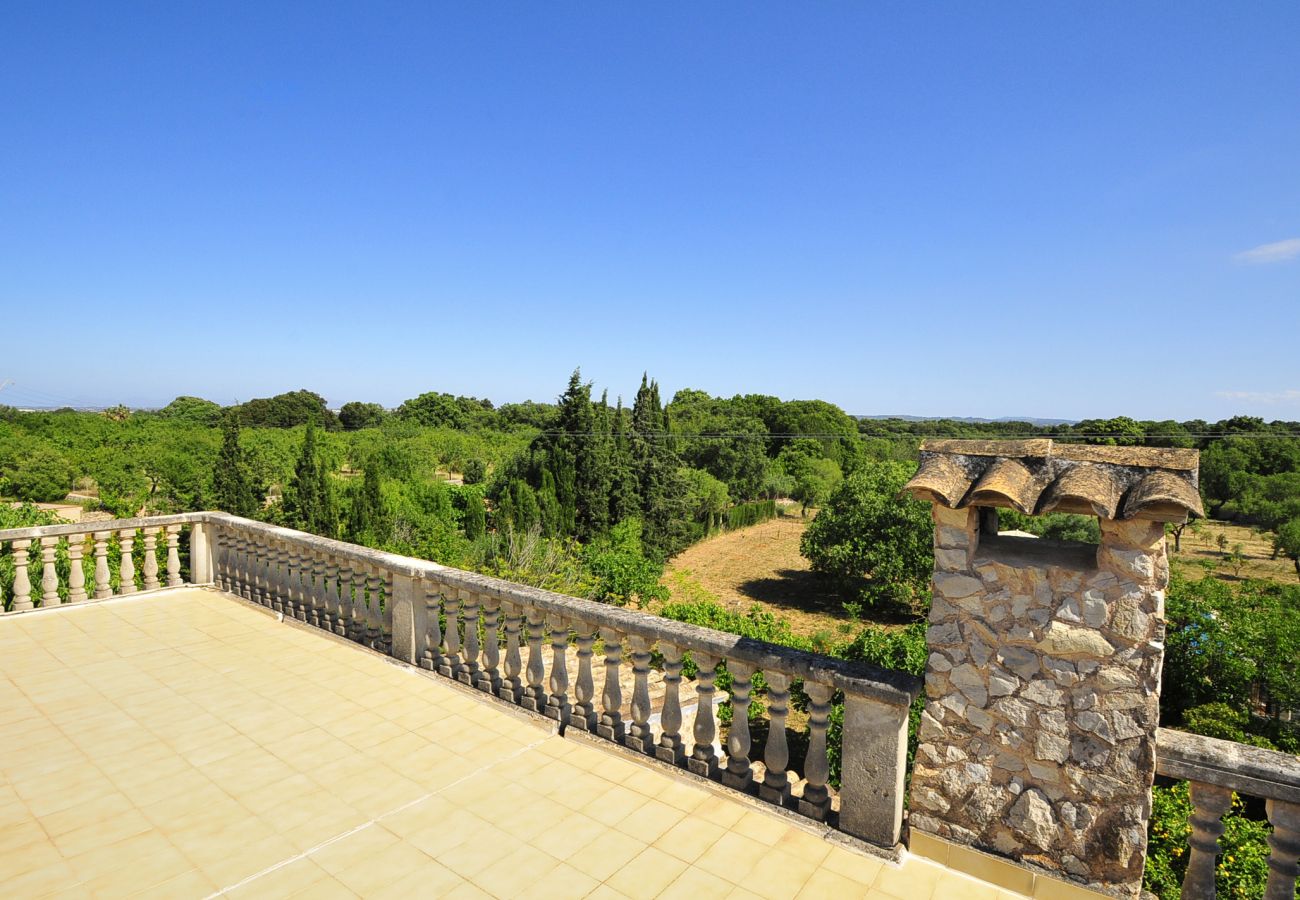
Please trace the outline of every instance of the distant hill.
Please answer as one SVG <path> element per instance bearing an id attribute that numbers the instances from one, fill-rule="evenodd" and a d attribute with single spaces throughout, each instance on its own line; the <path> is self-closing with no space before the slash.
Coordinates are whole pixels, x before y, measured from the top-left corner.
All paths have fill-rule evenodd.
<path id="1" fill-rule="evenodd" d="M 1017 422 L 1023 422 L 1038 426 L 1069 425 L 1074 424 L 1076 420 L 1030 417 L 1022 416 L 1009 416 L 994 418 L 964 417 L 958 416 L 925 416 L 903 415 L 859 415 L 854 418 L 866 420 L 889 419 L 895 419 L 907 421 L 948 421 L 979 424 Z"/>

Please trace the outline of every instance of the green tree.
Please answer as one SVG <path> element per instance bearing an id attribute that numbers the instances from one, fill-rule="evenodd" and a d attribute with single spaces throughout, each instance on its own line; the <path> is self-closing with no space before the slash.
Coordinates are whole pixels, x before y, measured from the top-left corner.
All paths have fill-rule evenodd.
<path id="1" fill-rule="evenodd" d="M 262 496 L 255 483 L 246 453 L 240 444 L 240 429 L 238 416 L 228 411 L 222 418 L 223 441 L 212 473 L 213 502 L 216 508 L 234 515 L 250 518 L 256 515 L 262 504 Z"/>
<path id="2" fill-rule="evenodd" d="M 480 459 L 475 457 L 468 460 L 464 466 L 463 475 L 463 483 L 466 485 L 474 485 L 483 483 L 487 477 L 485 463 Z"/>
<path id="3" fill-rule="evenodd" d="M 1279 528 L 1274 540 L 1275 550 L 1293 561 L 1298 578 L 1300 578 L 1300 517 L 1291 519 Z"/>
<path id="4" fill-rule="evenodd" d="M 466 538 L 471 541 L 477 541 L 486 534 L 486 513 L 482 496 L 476 491 L 465 491 L 465 510 L 463 525 Z"/>
<path id="5" fill-rule="evenodd" d="M 354 480 L 350 492 L 345 534 L 348 541 L 368 546 L 380 546 L 388 541 L 392 531 L 393 517 L 390 508 L 383 495 L 379 461 L 373 457 L 367 464 L 360 482 Z"/>
<path id="6" fill-rule="evenodd" d="M 36 448 L 16 465 L 3 473 L 3 490 L 17 499 L 32 502 L 56 502 L 64 499 L 73 486 L 74 474 L 72 466 L 62 454 L 42 444 Z"/>
<path id="7" fill-rule="evenodd" d="M 344 430 L 351 431 L 381 426 L 388 414 L 381 404 L 352 401 L 344 404 L 340 409 L 338 416 L 339 422 Z"/>
<path id="8" fill-rule="evenodd" d="M 337 537 L 339 526 L 339 514 L 328 472 L 318 453 L 315 422 L 308 421 L 302 447 L 291 479 L 285 490 L 284 503 L 286 518 L 296 527 L 314 534 L 333 538 Z"/>
<path id="9" fill-rule="evenodd" d="M 914 604 L 926 594 L 933 567 L 932 526 L 927 505 L 899 495 L 911 472 L 910 465 L 881 461 L 867 463 L 840 483 L 801 538 L 801 553 L 811 561 L 813 570 L 859 593 L 865 602 L 889 600 Z"/>

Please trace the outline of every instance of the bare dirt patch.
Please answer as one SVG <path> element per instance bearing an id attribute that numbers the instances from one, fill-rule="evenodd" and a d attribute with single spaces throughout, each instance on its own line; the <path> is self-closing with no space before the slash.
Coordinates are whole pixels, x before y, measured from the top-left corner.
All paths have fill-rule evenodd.
<path id="1" fill-rule="evenodd" d="M 782 516 L 754 526 L 720 534 L 692 546 L 671 560 L 666 569 L 664 583 L 672 593 L 672 601 L 687 600 L 675 575 L 681 573 L 720 599 L 728 609 L 745 613 L 757 603 L 766 611 L 786 620 L 795 632 L 808 636 L 827 631 L 835 632 L 840 624 L 850 622 L 842 606 L 843 598 L 831 590 L 810 571 L 808 563 L 799 553 L 799 541 L 810 519 L 793 516 Z"/>

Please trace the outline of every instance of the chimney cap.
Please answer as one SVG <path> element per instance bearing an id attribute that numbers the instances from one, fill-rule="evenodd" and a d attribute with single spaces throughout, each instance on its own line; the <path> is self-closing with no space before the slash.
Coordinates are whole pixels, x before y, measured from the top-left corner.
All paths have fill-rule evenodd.
<path id="1" fill-rule="evenodd" d="M 973 506 L 1010 508 L 1032 515 L 1062 512 L 1087 514 L 1109 519 L 1141 519 L 1166 522 L 1183 522 L 1191 515 L 1204 516 L 1198 488 L 1199 451 L 1175 448 L 1129 447 L 1059 443 L 1049 438 L 1012 441 L 964 440 L 925 441 L 921 446 L 921 465 L 903 490 L 912 496 L 955 509 Z"/>

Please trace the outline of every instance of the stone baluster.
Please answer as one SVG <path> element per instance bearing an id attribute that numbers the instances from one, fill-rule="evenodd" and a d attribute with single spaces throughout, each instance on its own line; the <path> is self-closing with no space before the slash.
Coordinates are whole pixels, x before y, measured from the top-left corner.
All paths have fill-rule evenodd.
<path id="1" fill-rule="evenodd" d="M 803 794 L 798 803 L 799 813 L 824 822 L 830 807 L 829 793 L 826 785 L 829 774 L 829 764 L 827 756 L 827 733 L 833 687 L 806 680 L 803 688 L 809 699 L 809 721 L 810 735 L 804 770 L 806 781 Z"/>
<path id="2" fill-rule="evenodd" d="M 592 668 L 593 647 L 595 639 L 595 627 L 586 622 L 575 621 L 578 667 L 578 672 L 574 687 L 575 691 L 575 700 L 569 718 L 569 724 L 583 731 L 595 731 L 596 717 L 594 701 L 594 682 Z"/>
<path id="3" fill-rule="evenodd" d="M 111 580 L 107 558 L 108 542 L 111 536 L 111 532 L 93 532 L 94 584 L 93 598 L 97 600 L 112 597 Z"/>
<path id="4" fill-rule="evenodd" d="M 1269 874 L 1265 894 L 1265 900 L 1294 900 L 1297 880 L 1300 875 L 1300 803 L 1270 799 L 1266 801 L 1267 816 L 1274 830 L 1268 839 L 1271 849 L 1268 861 Z"/>
<path id="5" fill-rule="evenodd" d="M 165 527 L 166 552 L 166 583 L 168 587 L 177 587 L 183 585 L 179 552 L 179 541 L 181 529 L 181 525 L 170 525 Z"/>
<path id="6" fill-rule="evenodd" d="M 285 618 L 294 618 L 294 588 L 293 579 L 294 575 L 292 553 L 290 546 L 285 542 L 277 541 L 273 551 L 273 556 L 276 568 L 275 579 L 278 604 L 276 611 L 281 613 Z"/>
<path id="7" fill-rule="evenodd" d="M 456 589 L 448 588 L 442 592 L 446 626 L 443 636 L 445 650 L 438 671 L 446 677 L 456 678 L 460 670 L 461 658 L 459 623 L 460 613 Z"/>
<path id="8" fill-rule="evenodd" d="M 224 529 L 214 526 L 208 536 L 212 559 L 212 582 L 214 586 L 225 592 L 229 591 L 226 572 L 227 534 Z"/>
<path id="9" fill-rule="evenodd" d="M 313 626 L 318 628 L 328 627 L 329 615 L 327 603 L 327 595 L 324 584 L 325 572 L 325 561 L 321 552 L 317 551 L 310 551 L 311 564 L 310 621 Z"/>
<path id="10" fill-rule="evenodd" d="M 56 559 L 59 537 L 45 536 L 40 539 L 42 562 L 42 592 L 41 603 L 42 607 L 50 607 L 60 605 L 61 601 L 58 593 L 59 581 L 57 572 Z"/>
<path id="11" fill-rule="evenodd" d="M 137 589 L 135 582 L 135 569 L 133 556 L 134 546 L 134 530 L 128 529 L 118 532 L 121 552 L 119 572 L 120 583 L 118 592 L 123 595 L 135 593 Z"/>
<path id="12" fill-rule="evenodd" d="M 337 560 L 331 555 L 326 554 L 323 562 L 324 594 L 324 613 L 322 617 L 322 627 L 330 633 L 337 633 L 338 625 L 341 614 L 341 605 L 339 583 L 339 566 Z"/>
<path id="13" fill-rule="evenodd" d="M 530 607 L 527 612 L 527 627 L 529 651 L 526 672 L 527 685 L 519 704 L 530 711 L 543 712 L 546 706 L 546 692 L 543 685 L 544 667 L 542 652 L 544 628 L 543 618 L 538 610 Z"/>
<path id="14" fill-rule="evenodd" d="M 32 543 L 31 539 L 13 540 L 11 544 L 15 569 L 13 592 L 14 590 L 12 609 L 16 611 L 34 609 L 34 604 L 31 597 L 31 584 L 28 571 L 29 561 L 29 549 Z"/>
<path id="15" fill-rule="evenodd" d="M 765 677 L 768 687 L 768 709 L 770 724 L 764 758 L 766 773 L 759 790 L 759 797 L 780 807 L 787 802 L 790 790 L 786 769 L 788 765 L 789 755 L 785 729 L 788 712 L 790 677 L 784 673 L 765 671 Z"/>
<path id="16" fill-rule="evenodd" d="M 307 608 L 305 586 L 307 562 L 306 557 L 301 547 L 295 543 L 288 543 L 288 567 L 292 614 L 295 619 L 306 622 L 307 618 Z"/>
<path id="17" fill-rule="evenodd" d="M 680 701 L 680 689 L 683 667 L 683 653 L 680 647 L 660 641 L 659 649 L 664 658 L 664 686 L 665 692 L 661 715 L 661 732 L 655 754 L 660 759 L 675 765 L 681 765 L 685 757 L 685 748 L 680 732 L 683 719 Z"/>
<path id="18" fill-rule="evenodd" d="M 68 603 L 84 602 L 87 598 L 85 582 L 85 572 L 83 562 L 86 538 L 85 534 L 69 536 L 68 555 L 70 568 L 69 580 Z"/>
<path id="19" fill-rule="evenodd" d="M 522 661 L 520 651 L 520 636 L 523 620 L 518 605 L 511 601 L 503 600 L 500 605 L 505 615 L 504 619 L 506 638 L 505 675 L 497 692 L 499 697 L 519 704 L 522 691 Z"/>
<path id="20" fill-rule="evenodd" d="M 353 595 L 353 571 L 348 561 L 341 560 L 338 567 L 339 589 L 339 611 L 335 629 L 335 634 L 352 639 L 354 634 L 355 613 Z"/>
<path id="21" fill-rule="evenodd" d="M 273 543 L 263 537 L 257 543 L 257 558 L 259 562 L 257 566 L 257 581 L 261 586 L 259 592 L 261 603 L 267 609 L 273 609 L 276 602 L 276 556 Z"/>
<path id="22" fill-rule="evenodd" d="M 395 589 L 394 574 L 390 569 L 383 574 L 383 602 L 381 610 L 381 623 L 383 652 L 392 656 L 393 648 L 393 620 Z"/>
<path id="23" fill-rule="evenodd" d="M 161 586 L 158 576 L 157 545 L 157 538 L 162 529 L 158 527 L 143 528 L 144 542 L 143 584 L 144 590 L 156 590 Z"/>
<path id="24" fill-rule="evenodd" d="M 280 563 L 280 546 L 278 542 L 268 537 L 263 540 L 262 551 L 264 562 L 262 569 L 264 604 L 270 609 L 275 612 L 283 613 L 283 592 L 284 588 L 283 573 Z"/>
<path id="25" fill-rule="evenodd" d="M 622 637 L 615 629 L 602 628 L 600 632 L 605 652 L 604 675 L 602 694 L 602 710 L 596 730 L 598 735 L 612 741 L 623 743 L 625 739 L 624 728 L 621 711 L 622 705 L 622 690 L 619 678 L 623 657 Z"/>
<path id="26" fill-rule="evenodd" d="M 550 692 L 545 712 L 546 716 L 562 723 L 567 721 L 569 680 L 567 668 L 568 628 L 567 622 L 561 617 L 552 615 L 549 620 L 552 655 L 552 663 L 549 681 Z"/>
<path id="27" fill-rule="evenodd" d="M 485 597 L 483 607 L 484 640 L 483 649 L 483 667 L 476 682 L 476 687 L 486 692 L 496 694 L 500 684 L 499 666 L 500 662 L 499 626 L 500 614 L 500 602 L 495 598 Z"/>
<path id="28" fill-rule="evenodd" d="M 626 746 L 639 752 L 649 754 L 653 753 L 654 740 L 649 720 L 652 711 L 648 687 L 649 664 L 651 659 L 650 641 L 640 636 L 629 635 L 629 644 L 631 653 L 634 682 L 630 707 L 631 721 L 625 741 Z"/>
<path id="29" fill-rule="evenodd" d="M 441 597 L 439 584 L 432 581 L 424 581 L 427 627 L 421 661 L 421 668 L 437 672 L 442 660 L 442 628 L 440 620 L 441 612 Z"/>
<path id="30" fill-rule="evenodd" d="M 718 773 L 718 757 L 714 745 L 716 730 L 714 704 L 716 668 L 720 659 L 695 650 L 693 655 L 698 667 L 696 679 L 697 705 L 693 730 L 694 744 L 691 756 L 687 761 L 687 767 L 696 774 L 711 778 Z"/>
<path id="31" fill-rule="evenodd" d="M 1215 879 L 1216 857 L 1219 851 L 1218 841 L 1224 830 L 1223 816 L 1230 806 L 1233 792 L 1227 788 L 1200 782 L 1192 781 L 1190 785 L 1190 793 L 1193 809 L 1190 819 L 1191 833 L 1189 840 L 1191 851 L 1182 886 L 1182 896 L 1188 898 L 1215 898 Z"/>
<path id="32" fill-rule="evenodd" d="M 242 598 L 247 599 L 249 595 L 247 565 L 249 539 L 243 533 L 233 533 L 230 538 L 231 551 L 229 557 L 231 576 L 231 592 Z"/>
<path id="33" fill-rule="evenodd" d="M 457 591 L 460 601 L 460 614 L 463 636 L 463 653 L 459 670 L 456 675 L 457 680 L 469 686 L 477 683 L 479 672 L 479 664 L 480 644 L 478 631 L 480 611 L 478 596 L 471 591 L 462 588 Z"/>
<path id="34" fill-rule="evenodd" d="M 750 761 L 751 739 L 748 717 L 751 701 L 752 682 L 754 667 L 747 664 L 729 660 L 726 665 L 732 678 L 731 692 L 732 720 L 727 739 L 728 763 L 722 774 L 722 781 L 726 786 L 743 791 L 749 791 L 753 782 L 752 766 Z"/>
<path id="35" fill-rule="evenodd" d="M 366 618 L 366 646 L 378 650 L 383 650 L 383 633 L 380 595 L 381 575 L 380 570 L 374 566 L 370 566 L 367 570 L 365 579 L 367 595 Z"/>

